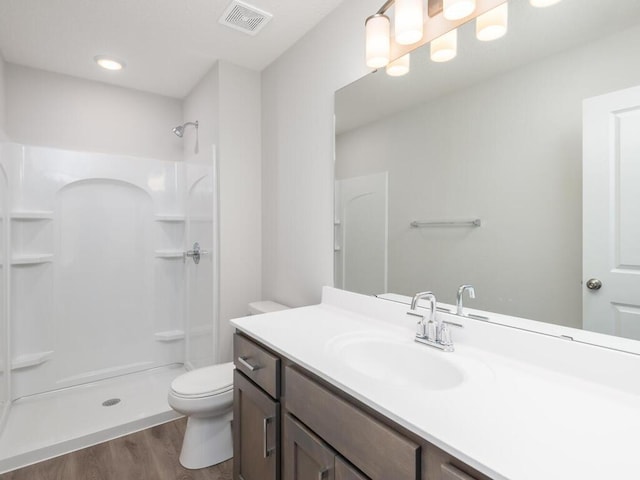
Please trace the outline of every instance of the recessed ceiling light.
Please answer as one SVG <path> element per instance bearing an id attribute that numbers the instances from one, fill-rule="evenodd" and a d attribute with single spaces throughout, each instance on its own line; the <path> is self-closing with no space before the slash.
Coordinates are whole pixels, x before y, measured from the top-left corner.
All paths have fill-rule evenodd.
<path id="1" fill-rule="evenodd" d="M 107 70 L 116 71 L 121 70 L 125 67 L 125 63 L 122 61 L 106 55 L 99 55 L 93 58 L 98 65 Z"/>

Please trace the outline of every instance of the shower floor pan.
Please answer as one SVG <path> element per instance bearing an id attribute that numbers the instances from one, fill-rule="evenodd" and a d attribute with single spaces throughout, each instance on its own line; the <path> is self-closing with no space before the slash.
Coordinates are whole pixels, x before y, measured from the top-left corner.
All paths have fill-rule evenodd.
<path id="1" fill-rule="evenodd" d="M 186 370 L 181 366 L 171 366 L 122 376 L 89 384 L 53 392 L 26 397 L 13 402 L 6 423 L 0 435 L 0 474 L 28 465 L 172 420 L 181 417 L 167 404 L 167 394 L 171 381 Z"/>

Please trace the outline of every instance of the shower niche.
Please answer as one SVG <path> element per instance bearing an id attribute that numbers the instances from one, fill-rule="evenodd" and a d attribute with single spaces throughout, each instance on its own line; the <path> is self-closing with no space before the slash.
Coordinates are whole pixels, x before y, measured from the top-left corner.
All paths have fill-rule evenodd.
<path id="1" fill-rule="evenodd" d="M 213 230 L 213 180 L 213 165 L 190 166 L 182 163 L 113 155 L 77 152 L 8 144 L 3 152 L 2 163 L 8 178 L 8 254 L 10 258 L 9 287 L 10 308 L 9 312 L 11 393 L 13 399 L 150 369 L 185 363 L 190 356 L 212 358 L 212 310 L 202 314 L 208 319 L 206 351 L 188 353 L 197 320 L 189 321 L 190 301 L 187 290 L 190 276 L 203 275 L 183 257 L 190 231 L 204 223 L 207 229 Z M 192 214 L 190 191 L 204 180 L 208 209 Z M 204 283 L 209 299 L 214 288 L 212 275 Z M 206 249 L 214 252 L 214 236 L 211 232 L 207 241 Z M 204 258 L 204 268 L 213 271 L 212 258 Z"/>

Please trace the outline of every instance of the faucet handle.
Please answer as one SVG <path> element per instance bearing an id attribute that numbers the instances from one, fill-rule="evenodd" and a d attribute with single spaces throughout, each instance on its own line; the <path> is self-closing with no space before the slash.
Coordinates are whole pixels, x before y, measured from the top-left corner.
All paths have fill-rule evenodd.
<path id="1" fill-rule="evenodd" d="M 451 333 L 447 323 L 443 322 L 443 323 L 440 334 L 440 342 L 443 346 L 447 347 L 448 346 L 452 346 L 453 344 L 451 337 Z"/>
<path id="2" fill-rule="evenodd" d="M 440 330 L 440 336 L 439 340 L 441 344 L 445 347 L 453 347 L 453 343 L 449 326 L 452 326 L 460 328 L 465 328 L 462 324 L 445 320 L 442 321 L 442 326 Z"/>

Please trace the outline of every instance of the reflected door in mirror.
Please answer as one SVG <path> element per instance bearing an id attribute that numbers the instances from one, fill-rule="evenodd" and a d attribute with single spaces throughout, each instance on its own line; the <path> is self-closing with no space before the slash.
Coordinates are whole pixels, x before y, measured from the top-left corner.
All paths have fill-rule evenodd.
<path id="1" fill-rule="evenodd" d="M 584 102 L 584 187 L 583 191 L 584 219 L 584 255 L 583 266 L 584 284 L 583 295 L 584 329 L 640 340 L 640 86 L 588 99 Z"/>

